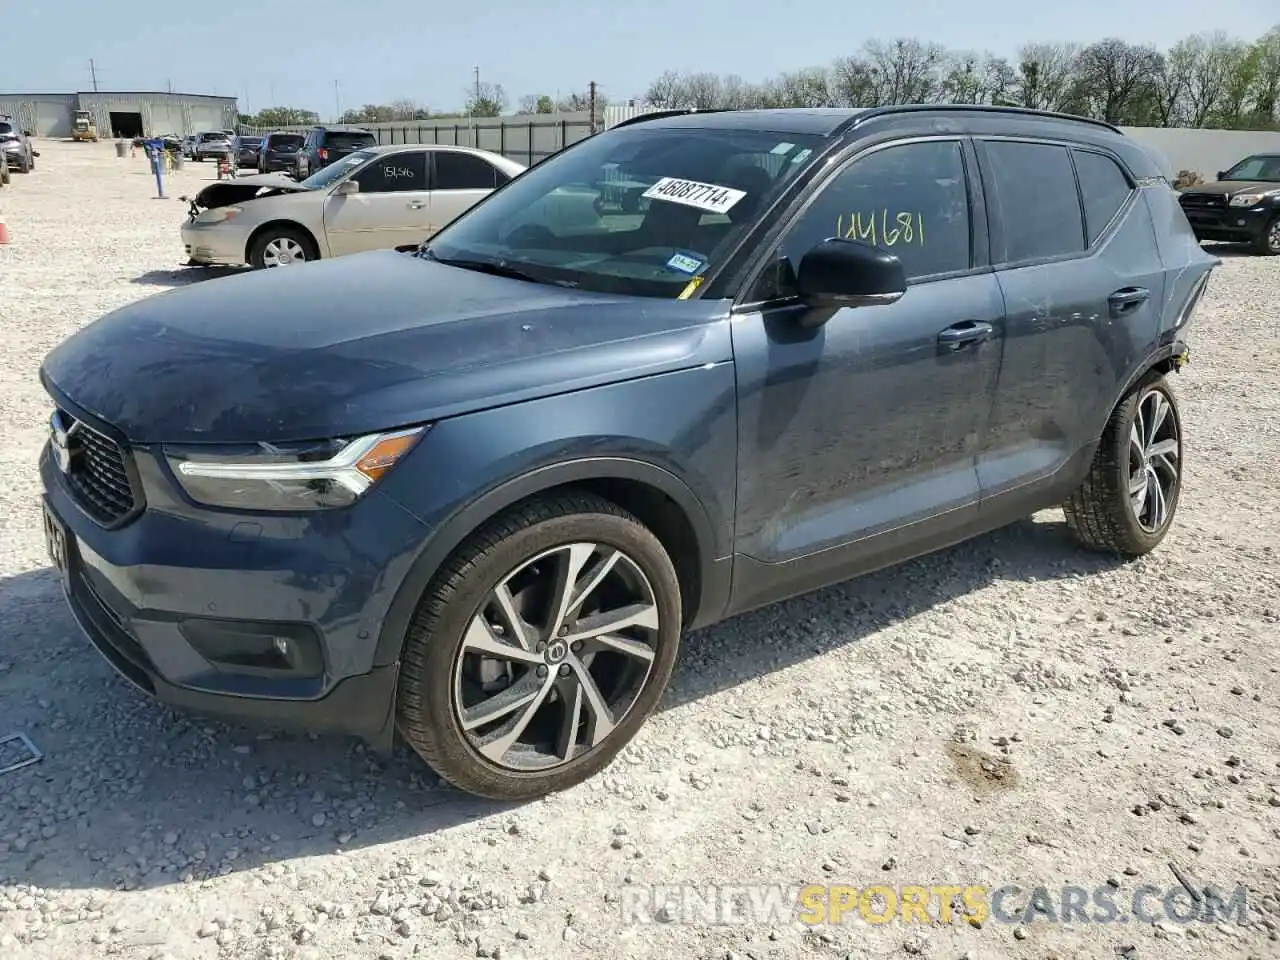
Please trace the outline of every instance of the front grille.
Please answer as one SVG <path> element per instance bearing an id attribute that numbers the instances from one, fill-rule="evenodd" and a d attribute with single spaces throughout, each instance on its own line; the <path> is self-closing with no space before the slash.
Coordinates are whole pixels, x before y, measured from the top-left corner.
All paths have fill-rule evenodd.
<path id="1" fill-rule="evenodd" d="M 100 523 L 111 524 L 124 518 L 134 511 L 137 502 L 129 476 L 127 459 L 128 454 L 114 441 L 65 413 L 61 413 L 62 421 L 69 426 L 66 441 L 70 455 L 65 474 L 69 488 L 81 506 Z"/>
<path id="2" fill-rule="evenodd" d="M 1179 199 L 1184 209 L 1190 209 L 1212 211 L 1225 210 L 1228 205 L 1226 196 L 1210 194 L 1182 194 Z"/>

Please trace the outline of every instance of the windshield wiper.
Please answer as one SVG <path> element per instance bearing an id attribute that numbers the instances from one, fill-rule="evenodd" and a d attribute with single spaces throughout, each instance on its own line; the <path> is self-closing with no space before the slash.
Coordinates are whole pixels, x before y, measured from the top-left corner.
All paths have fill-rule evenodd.
<path id="1" fill-rule="evenodd" d="M 557 280 L 535 275 L 505 262 L 466 258 L 447 258 L 438 256 L 428 247 L 423 247 L 422 254 L 427 258 L 446 265 L 488 274 L 540 284 L 549 284 L 572 288 L 577 286 L 577 282 L 566 280 Z"/>

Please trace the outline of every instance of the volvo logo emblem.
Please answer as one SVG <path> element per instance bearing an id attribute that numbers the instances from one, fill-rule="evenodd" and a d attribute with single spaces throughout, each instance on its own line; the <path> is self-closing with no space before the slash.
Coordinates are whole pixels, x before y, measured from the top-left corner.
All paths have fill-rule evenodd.
<path id="1" fill-rule="evenodd" d="M 73 441 L 81 426 L 79 422 L 66 416 L 60 411 L 55 411 L 52 415 L 50 421 L 50 438 L 52 455 L 59 470 L 65 474 L 70 468 L 73 455 Z"/>

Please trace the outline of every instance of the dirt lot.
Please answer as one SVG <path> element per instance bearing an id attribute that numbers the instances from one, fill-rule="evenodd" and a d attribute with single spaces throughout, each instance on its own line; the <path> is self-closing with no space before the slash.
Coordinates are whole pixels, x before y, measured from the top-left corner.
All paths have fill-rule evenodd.
<path id="1" fill-rule="evenodd" d="M 1280 956 L 1280 654 L 1280 341 L 1276 334 L 1280 261 L 1226 254 L 1196 323 L 1192 366 L 1174 382 L 1183 400 L 1190 470 L 1175 531 L 1152 558 L 1123 565 L 1077 551 L 1052 512 L 954 550 L 694 634 L 663 708 L 604 777 L 528 807 L 497 808 L 447 790 L 407 751 L 381 762 L 355 743 L 224 727 L 164 710 L 120 682 L 72 625 L 44 554 L 35 466 L 48 409 L 35 374 L 54 344 L 107 310 L 194 279 L 179 268 L 181 203 L 156 199 L 144 159 L 117 160 L 110 144 L 43 143 L 38 171 L 0 192 L 12 244 L 0 249 L 0 421 L 5 439 L 0 490 L 0 732 L 25 731 L 46 754 L 44 761 L 0 778 L 0 958 L 353 958 L 455 957 L 872 958 L 1272 958 Z M 811 926 L 779 915 L 710 925 L 696 903 L 674 903 L 651 924 L 631 922 L 650 884 L 779 884 L 1020 886 L 985 923 L 869 923 L 855 906 L 840 926 Z M 1054 923 L 1042 914 L 1019 918 L 1032 887 L 1046 886 L 1057 909 L 1066 884 L 1113 898 L 1121 914 L 1111 923 Z M 1246 923 L 1181 922 L 1163 916 L 1165 893 L 1183 911 L 1193 904 L 1181 886 L 1247 889 Z M 213 176 L 212 165 L 190 165 L 168 188 L 174 196 Z M 1154 887 L 1141 918 L 1128 910 L 1143 885 Z"/>

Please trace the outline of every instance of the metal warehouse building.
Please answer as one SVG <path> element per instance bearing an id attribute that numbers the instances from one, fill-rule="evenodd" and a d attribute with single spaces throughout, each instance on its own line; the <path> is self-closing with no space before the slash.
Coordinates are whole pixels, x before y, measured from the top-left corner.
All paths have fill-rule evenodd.
<path id="1" fill-rule="evenodd" d="M 183 136 L 207 130 L 234 129 L 238 114 L 236 99 L 231 97 L 155 92 L 95 92 L 64 94 L 0 94 L 0 113 L 12 116 L 22 128 L 42 137 L 58 138 L 71 136 L 73 119 L 77 110 L 90 110 L 102 138 L 173 134 Z"/>

